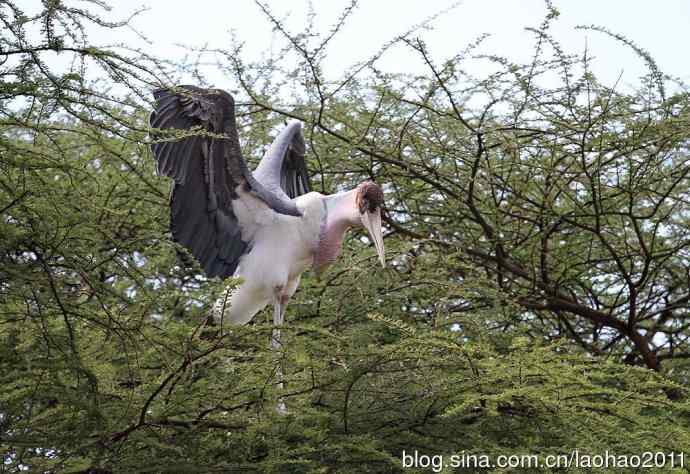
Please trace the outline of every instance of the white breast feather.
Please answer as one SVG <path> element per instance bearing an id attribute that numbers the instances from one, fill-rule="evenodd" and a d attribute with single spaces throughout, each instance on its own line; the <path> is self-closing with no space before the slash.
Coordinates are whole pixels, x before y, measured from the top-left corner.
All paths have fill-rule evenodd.
<path id="1" fill-rule="evenodd" d="M 275 287 L 287 285 L 291 294 L 295 291 L 300 274 L 312 265 L 314 253 L 318 245 L 322 221 L 325 212 L 322 201 L 324 196 L 318 193 L 310 193 L 296 198 L 296 204 L 302 213 L 302 217 L 287 216 L 276 213 L 261 200 L 239 189 L 240 199 L 233 201 L 233 209 L 242 228 L 242 236 L 243 240 L 252 242 L 252 250 L 241 259 L 236 274 L 244 279 L 243 283 L 232 292 L 230 309 L 226 310 L 226 317 L 232 324 L 245 324 L 272 299 Z M 220 311 L 216 308 L 216 319 L 220 318 Z"/>

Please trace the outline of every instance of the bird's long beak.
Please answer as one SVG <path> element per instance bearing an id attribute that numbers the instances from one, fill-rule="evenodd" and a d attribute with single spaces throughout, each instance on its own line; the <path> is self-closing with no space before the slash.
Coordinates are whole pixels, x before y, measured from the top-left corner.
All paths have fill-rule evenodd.
<path id="1" fill-rule="evenodd" d="M 384 245 L 382 233 L 381 218 L 381 213 L 380 208 L 372 212 L 366 212 L 361 215 L 362 223 L 367 230 L 376 248 L 379 260 L 383 268 L 385 268 L 385 260 Z"/>

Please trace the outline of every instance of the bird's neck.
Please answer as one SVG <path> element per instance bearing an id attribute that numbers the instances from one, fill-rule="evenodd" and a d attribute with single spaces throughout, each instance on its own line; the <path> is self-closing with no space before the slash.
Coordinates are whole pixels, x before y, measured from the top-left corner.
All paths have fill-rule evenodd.
<path id="1" fill-rule="evenodd" d="M 320 273 L 336 260 L 341 252 L 344 236 L 348 229 L 359 222 L 359 218 L 356 211 L 356 205 L 355 200 L 356 194 L 356 190 L 340 193 L 334 195 L 328 196 L 324 202 L 325 212 L 321 227 L 317 249 L 314 258 L 314 267 L 317 273 Z"/>

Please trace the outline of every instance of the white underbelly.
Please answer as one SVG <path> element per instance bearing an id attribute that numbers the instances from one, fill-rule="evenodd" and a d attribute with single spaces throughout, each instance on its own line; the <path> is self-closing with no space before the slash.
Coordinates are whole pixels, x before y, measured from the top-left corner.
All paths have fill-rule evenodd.
<path id="1" fill-rule="evenodd" d="M 257 235 L 251 251 L 241 259 L 235 277 L 241 277 L 243 281 L 235 288 L 230 293 L 224 318 L 229 324 L 245 324 L 267 305 L 273 302 L 277 293 L 287 293 L 289 298 L 295 292 L 300 275 L 311 266 L 313 259 L 313 251 L 289 229 L 280 229 L 283 231 Z M 223 313 L 217 312 L 218 316 Z"/>
<path id="2" fill-rule="evenodd" d="M 230 292 L 223 319 L 232 324 L 244 324 L 251 320 L 254 315 L 274 300 L 277 291 L 281 291 L 291 297 L 297 287 L 300 275 L 313 264 L 314 253 L 318 243 L 323 208 L 318 193 L 310 193 L 299 198 L 298 204 L 304 214 L 301 218 L 274 214 L 257 225 L 251 233 L 252 246 L 250 252 L 241 258 L 235 276 L 243 278 L 243 282 Z M 222 313 L 215 312 L 217 320 Z"/>
<path id="3" fill-rule="evenodd" d="M 285 228 L 268 230 L 262 235 L 257 235 L 250 252 L 241 259 L 237 274 L 253 286 L 264 286 L 270 289 L 283 285 L 289 280 L 298 276 L 308 268 L 313 263 L 313 249 L 306 245 L 297 233 L 293 232 L 289 227 Z"/>

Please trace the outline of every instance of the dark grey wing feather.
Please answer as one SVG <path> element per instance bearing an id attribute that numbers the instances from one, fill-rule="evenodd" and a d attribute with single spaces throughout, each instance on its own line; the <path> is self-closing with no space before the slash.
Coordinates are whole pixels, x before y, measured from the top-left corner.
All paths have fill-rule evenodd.
<path id="1" fill-rule="evenodd" d="M 232 202 L 241 198 L 236 191 L 239 185 L 263 201 L 276 212 L 291 215 L 300 215 L 294 204 L 287 202 L 264 188 L 251 175 L 241 154 L 234 113 L 234 101 L 230 95 L 220 90 L 208 90 L 190 86 L 182 86 L 172 89 L 160 89 L 154 92 L 156 107 L 150 118 L 154 142 L 151 146 L 157 165 L 157 173 L 174 179 L 171 197 L 171 228 L 174 239 L 188 248 L 199 262 L 208 276 L 228 277 L 233 275 L 241 257 L 248 251 L 252 243 L 241 239 L 243 226 L 253 224 L 240 222 L 233 211 Z"/>
<path id="2" fill-rule="evenodd" d="M 286 199 L 292 199 L 310 191 L 309 177 L 305 159 L 305 144 L 300 122 L 292 121 L 278 135 L 254 172 L 254 177 L 266 188 Z"/>
<path id="3" fill-rule="evenodd" d="M 283 159 L 280 176 L 282 189 L 290 198 L 294 198 L 310 191 L 309 178 L 305 160 L 305 146 L 301 133 L 294 136 L 290 145 Z"/>

